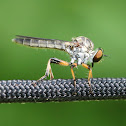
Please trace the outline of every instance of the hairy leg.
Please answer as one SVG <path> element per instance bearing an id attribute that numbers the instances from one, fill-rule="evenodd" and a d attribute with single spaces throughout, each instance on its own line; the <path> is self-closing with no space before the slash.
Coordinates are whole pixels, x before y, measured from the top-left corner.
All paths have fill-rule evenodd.
<path id="1" fill-rule="evenodd" d="M 51 67 L 51 63 L 58 64 L 64 66 L 69 66 L 70 65 L 71 67 L 71 72 L 73 77 L 74 83 L 74 87 L 76 87 L 76 82 L 74 73 L 73 68 L 77 66 L 77 64 L 76 63 L 70 64 L 69 63 L 65 61 L 55 58 L 50 58 L 47 64 L 47 66 L 46 71 L 44 76 L 43 76 L 39 79 L 36 81 L 38 82 L 44 79 L 50 75 L 50 80 L 52 80 L 54 78 Z M 36 85 L 36 84 L 37 83 L 33 84 Z"/>
<path id="2" fill-rule="evenodd" d="M 73 63 L 72 65 L 71 63 L 71 71 L 74 82 L 74 86 L 76 89 L 76 84 L 75 75 L 73 69 L 75 67 L 77 67 L 77 63 Z"/>
<path id="3" fill-rule="evenodd" d="M 94 77 L 92 75 L 92 70 L 90 66 L 86 64 L 82 63 L 83 64 L 81 65 L 87 69 L 89 69 L 88 81 L 90 88 L 91 93 L 92 92 L 91 85 L 91 83 L 90 78 Z"/>
<path id="4" fill-rule="evenodd" d="M 69 63 L 65 61 L 55 58 L 50 58 L 47 64 L 47 66 L 46 71 L 44 76 L 43 76 L 39 79 L 36 81 L 40 81 L 44 79 L 48 76 L 50 75 L 50 79 L 51 81 L 54 77 L 52 71 L 50 63 L 51 65 L 51 63 L 58 64 L 64 66 L 69 66 Z"/>

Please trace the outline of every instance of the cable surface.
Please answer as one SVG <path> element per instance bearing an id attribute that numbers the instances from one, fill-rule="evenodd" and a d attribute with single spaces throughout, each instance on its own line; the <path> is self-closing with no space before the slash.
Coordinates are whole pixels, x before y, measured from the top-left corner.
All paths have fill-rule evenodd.
<path id="1" fill-rule="evenodd" d="M 72 79 L 64 80 L 66 79 L 48 80 L 44 80 L 40 82 L 38 82 L 36 86 L 33 83 L 37 81 L 27 80 L 9 80 L 5 81 L 5 80 L 0 81 L 0 103 L 20 102 L 41 102 L 60 101 L 68 101 L 87 100 L 96 100 L 115 99 L 126 99 L 126 78 L 92 78 L 91 81 L 92 93 L 90 93 L 90 88 L 88 84 L 88 80 L 86 79 L 77 79 L 76 82 L 76 93 L 75 95 L 75 90 Z"/>

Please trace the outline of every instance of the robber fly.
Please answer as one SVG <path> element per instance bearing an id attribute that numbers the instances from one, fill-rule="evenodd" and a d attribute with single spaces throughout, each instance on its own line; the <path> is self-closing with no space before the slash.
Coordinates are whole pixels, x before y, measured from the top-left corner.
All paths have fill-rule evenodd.
<path id="1" fill-rule="evenodd" d="M 47 66 L 46 70 L 45 75 L 41 77 L 41 78 L 37 80 L 37 82 L 42 80 L 46 78 L 50 75 L 50 77 L 51 80 L 54 78 L 50 63 L 58 64 L 64 66 L 70 66 L 72 75 L 73 77 L 74 82 L 74 86 L 76 89 L 76 84 L 75 75 L 73 69 L 74 68 L 78 66 L 78 65 L 82 65 L 84 67 L 89 70 L 88 81 L 90 88 L 91 86 L 90 78 L 92 78 L 92 69 L 94 65 L 95 62 L 99 62 L 103 56 L 103 49 L 101 48 L 97 48 L 96 50 L 92 50 L 94 49 L 94 45 L 92 41 L 86 37 L 82 36 L 76 37 L 77 38 L 72 38 L 72 41 L 66 41 L 53 39 L 49 39 L 39 38 L 23 36 L 18 35 L 11 41 L 25 45 L 33 47 L 48 48 L 52 48 L 61 50 L 66 51 L 70 56 L 72 61 L 68 62 L 55 58 L 50 58 L 47 64 Z M 90 63 L 92 65 L 87 65 Z"/>

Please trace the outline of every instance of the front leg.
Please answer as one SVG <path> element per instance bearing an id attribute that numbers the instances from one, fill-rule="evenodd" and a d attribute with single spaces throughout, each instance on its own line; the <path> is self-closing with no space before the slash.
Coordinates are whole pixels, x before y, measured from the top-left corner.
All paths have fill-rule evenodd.
<path id="1" fill-rule="evenodd" d="M 92 74 L 92 70 L 90 66 L 86 64 L 82 63 L 82 66 L 89 70 L 88 81 L 90 89 L 90 92 L 92 92 L 91 85 L 91 80 L 89 80 L 93 77 Z"/>

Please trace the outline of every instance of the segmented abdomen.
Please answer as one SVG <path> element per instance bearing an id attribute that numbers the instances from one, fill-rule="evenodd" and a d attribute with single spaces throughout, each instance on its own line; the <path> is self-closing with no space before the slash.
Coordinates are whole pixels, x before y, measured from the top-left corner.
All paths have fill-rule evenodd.
<path id="1" fill-rule="evenodd" d="M 64 49 L 63 50 L 65 49 L 65 42 L 61 40 L 49 39 L 38 38 L 23 36 L 17 36 L 17 38 L 14 38 L 12 41 L 25 45 L 33 47 L 48 48 Z"/>

